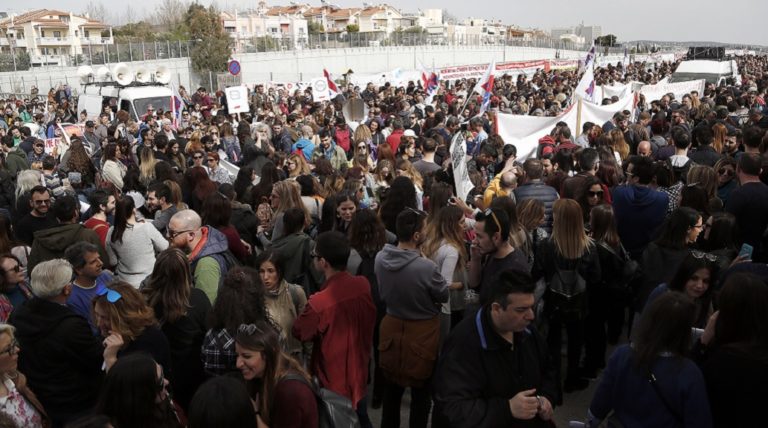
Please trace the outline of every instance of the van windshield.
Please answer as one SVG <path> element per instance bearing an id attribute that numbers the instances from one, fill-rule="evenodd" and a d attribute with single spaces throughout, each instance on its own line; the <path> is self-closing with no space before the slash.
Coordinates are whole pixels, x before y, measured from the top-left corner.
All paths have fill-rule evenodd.
<path id="1" fill-rule="evenodd" d="M 159 110 L 167 111 L 171 109 L 171 98 L 167 96 L 160 97 L 137 98 L 133 101 L 136 115 L 140 118 L 147 114 L 149 108 L 151 107 L 155 112 Z"/>

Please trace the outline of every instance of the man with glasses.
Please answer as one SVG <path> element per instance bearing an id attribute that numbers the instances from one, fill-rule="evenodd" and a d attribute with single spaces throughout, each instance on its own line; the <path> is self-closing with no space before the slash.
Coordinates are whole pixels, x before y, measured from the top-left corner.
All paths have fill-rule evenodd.
<path id="1" fill-rule="evenodd" d="M 396 227 L 398 245 L 386 244 L 376 257 L 374 268 L 381 298 L 388 310 L 380 325 L 380 343 L 392 343 L 385 349 L 380 350 L 380 364 L 385 379 L 381 428 L 399 427 L 401 401 L 405 388 L 411 388 L 409 426 L 426 428 L 431 405 L 431 400 L 428 386 L 432 375 L 440 341 L 440 314 L 441 304 L 446 303 L 449 297 L 448 285 L 436 264 L 421 254 L 419 248 L 425 237 L 423 229 L 427 213 L 408 208 L 397 216 Z"/>
<path id="2" fill-rule="evenodd" d="M 53 227 L 57 225 L 55 218 L 50 214 L 51 200 L 50 192 L 45 186 L 39 185 L 32 188 L 30 195 L 29 206 L 31 210 L 27 213 L 20 212 L 16 214 L 22 216 L 17 222 L 14 229 L 16 237 L 28 246 L 32 246 L 35 232 Z"/>
<path id="3" fill-rule="evenodd" d="M 19 371 L 26 374 L 29 385 L 43 405 L 54 426 L 62 426 L 92 411 L 97 399 L 101 380 L 104 348 L 99 337 L 94 335 L 86 319 L 65 305 L 72 292 L 73 267 L 64 259 L 54 259 L 40 263 L 31 272 L 31 288 L 35 297 L 10 315 L 10 323 L 16 327 L 16 336 L 19 346 Z"/>
<path id="4" fill-rule="evenodd" d="M 506 212 L 498 209 L 488 209 L 483 212 L 477 213 L 475 217 L 476 222 L 474 228 L 476 236 L 472 243 L 471 248 L 469 275 L 469 287 L 478 294 L 478 301 L 467 305 L 464 313 L 468 316 L 473 316 L 479 306 L 488 303 L 493 284 L 498 281 L 499 274 L 506 270 L 512 270 L 529 273 L 531 268 L 528 263 L 528 259 L 522 251 L 513 247 L 510 243 L 510 220 Z"/>
<path id="5" fill-rule="evenodd" d="M 346 270 L 347 262 L 351 249 L 346 236 L 336 230 L 319 234 L 314 250 L 311 254 L 314 267 L 324 275 L 325 281 L 320 291 L 310 296 L 303 312 L 293 323 L 292 334 L 302 342 L 313 341 L 313 352 L 310 369 L 313 375 L 317 376 L 322 386 L 350 399 L 356 408 L 363 428 L 372 427 L 366 408 L 366 388 L 373 341 L 373 332 L 376 320 L 376 308 L 373 303 L 369 282 L 364 276 L 351 276 Z"/>
<path id="6" fill-rule="evenodd" d="M 234 257 L 229 251 L 229 246 L 226 236 L 216 229 L 208 226 L 202 226 L 202 221 L 200 217 L 195 211 L 188 209 L 177 212 L 172 216 L 167 228 L 167 236 L 171 246 L 183 250 L 187 255 L 194 281 L 194 287 L 204 291 L 213 305 L 215 301 L 219 287 L 229 269 L 236 264 Z"/>

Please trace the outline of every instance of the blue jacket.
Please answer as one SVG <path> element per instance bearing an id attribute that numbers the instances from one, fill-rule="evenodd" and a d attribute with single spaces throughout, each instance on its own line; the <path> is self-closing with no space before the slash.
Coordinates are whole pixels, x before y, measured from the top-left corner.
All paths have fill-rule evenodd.
<path id="1" fill-rule="evenodd" d="M 594 395 L 590 407 L 590 413 L 599 419 L 604 419 L 612 409 L 625 428 L 676 428 L 681 426 L 662 400 L 655 388 L 649 381 L 649 375 L 638 370 L 634 364 L 630 345 L 622 345 L 616 349 L 609 361 Z M 669 405 L 683 421 L 682 427 L 712 428 L 712 420 L 706 388 L 701 371 L 692 361 L 686 358 L 679 359 L 669 356 L 659 356 L 651 368 L 659 391 Z"/>
<path id="2" fill-rule="evenodd" d="M 307 162 L 311 162 L 312 155 L 315 149 L 315 146 L 313 142 L 305 138 L 301 138 L 295 143 L 294 143 L 291 149 L 291 153 L 295 153 L 297 150 L 301 149 L 304 156 Z"/>
<path id="3" fill-rule="evenodd" d="M 618 232 L 622 243 L 630 254 L 636 258 L 652 239 L 657 229 L 664 221 L 669 201 L 668 195 L 664 193 L 645 186 L 633 186 L 623 185 L 615 188 L 612 193 L 613 206 L 616 218 Z"/>

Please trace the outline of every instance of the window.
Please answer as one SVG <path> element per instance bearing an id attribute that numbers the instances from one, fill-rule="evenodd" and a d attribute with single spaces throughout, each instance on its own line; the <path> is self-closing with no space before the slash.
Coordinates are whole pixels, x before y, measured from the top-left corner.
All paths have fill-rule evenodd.
<path id="1" fill-rule="evenodd" d="M 54 31 L 53 33 L 53 37 L 56 38 L 61 38 L 61 32 L 59 31 Z"/>
<path id="2" fill-rule="evenodd" d="M 84 30 L 84 36 L 85 38 L 89 38 L 90 35 L 89 30 Z"/>

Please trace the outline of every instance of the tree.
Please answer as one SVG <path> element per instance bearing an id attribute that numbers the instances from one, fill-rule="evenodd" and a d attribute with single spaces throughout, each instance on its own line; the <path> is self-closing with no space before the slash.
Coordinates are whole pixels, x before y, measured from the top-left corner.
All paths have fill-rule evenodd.
<path id="1" fill-rule="evenodd" d="M 322 24 L 316 21 L 310 20 L 307 24 L 309 34 L 316 34 L 323 33 L 326 31 L 325 30 Z"/>
<path id="2" fill-rule="evenodd" d="M 232 39 L 225 31 L 219 17 L 219 11 L 213 6 L 206 8 L 199 4 L 195 3 L 190 5 L 184 17 L 183 23 L 189 31 L 189 35 L 193 43 L 190 54 L 193 70 L 199 73 L 212 72 L 222 72 L 226 70 L 227 63 L 230 57 Z"/>
<path id="3" fill-rule="evenodd" d="M 346 26 L 346 31 L 349 33 L 355 33 L 359 32 L 359 25 L 355 24 L 350 24 Z"/>
<path id="4" fill-rule="evenodd" d="M 417 25 L 417 26 L 410 27 L 403 30 L 402 31 L 402 32 L 407 33 L 425 33 L 426 31 L 426 29 L 422 28 L 423 27 Z"/>
<path id="5" fill-rule="evenodd" d="M 102 2 L 98 2 L 90 1 L 86 6 L 84 12 L 91 19 L 103 22 L 108 22 L 110 15 L 107 9 Z"/>
<path id="6" fill-rule="evenodd" d="M 0 71 L 7 72 L 29 70 L 31 66 L 31 60 L 29 55 L 25 50 L 16 49 L 15 56 L 15 69 L 14 66 L 14 54 L 10 53 L 0 53 Z"/>
<path id="7" fill-rule="evenodd" d="M 155 17 L 157 24 L 164 26 L 167 30 L 171 31 L 183 21 L 187 8 L 187 4 L 182 0 L 162 0 L 157 8 L 157 13 Z"/>
<path id="8" fill-rule="evenodd" d="M 609 35 L 602 36 L 595 39 L 595 45 L 600 46 L 612 46 L 616 45 L 616 40 L 617 40 L 616 36 L 612 34 L 607 34 Z"/>
<path id="9" fill-rule="evenodd" d="M 278 43 L 273 37 L 269 36 L 263 36 L 259 37 L 254 37 L 253 42 L 254 46 L 258 52 L 273 51 L 278 50 Z"/>

